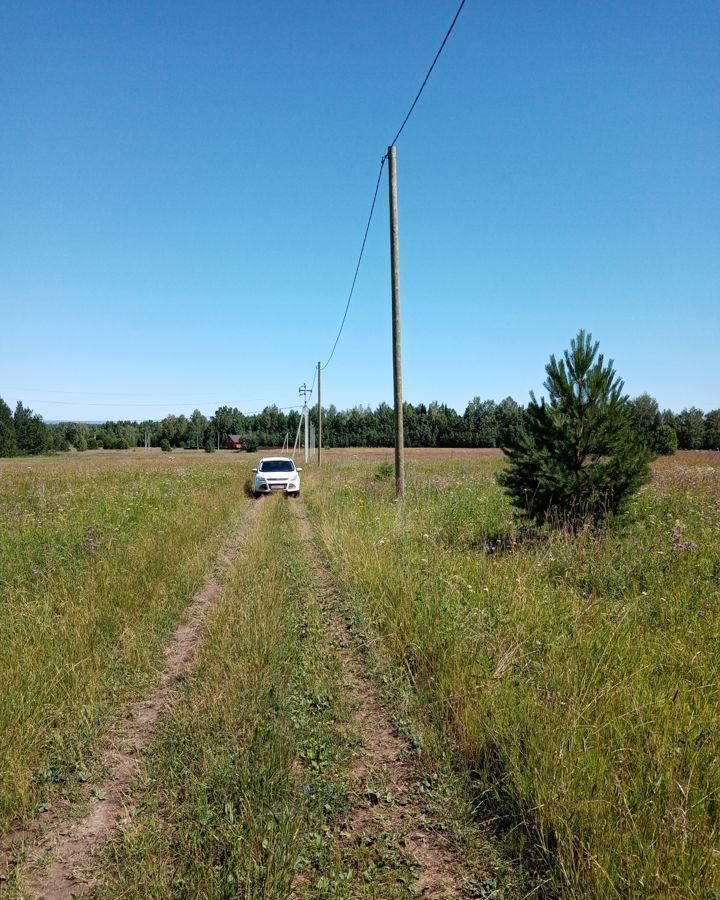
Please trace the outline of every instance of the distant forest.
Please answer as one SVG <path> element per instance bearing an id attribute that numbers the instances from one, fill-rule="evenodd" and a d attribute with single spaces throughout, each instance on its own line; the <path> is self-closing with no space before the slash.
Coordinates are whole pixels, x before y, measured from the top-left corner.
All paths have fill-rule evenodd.
<path id="1" fill-rule="evenodd" d="M 246 415 L 236 408 L 221 406 L 209 419 L 196 409 L 190 417 L 170 415 L 159 421 L 108 421 L 101 425 L 71 422 L 48 424 L 19 401 L 14 413 L 0 397 L 0 456 L 7 456 L 76 450 L 105 449 L 125 449 L 145 446 L 146 438 L 151 446 L 166 449 L 215 449 L 219 442 L 222 449 L 229 434 L 239 435 L 247 450 L 281 446 L 287 433 L 292 446 L 300 419 L 300 411 L 285 412 L 273 405 L 256 414 Z M 409 447 L 501 447 L 511 445 L 523 423 L 524 408 L 510 397 L 498 402 L 475 397 L 461 414 L 442 403 L 404 405 L 405 442 Z M 656 401 L 646 393 L 629 401 L 629 411 L 636 430 L 644 443 L 658 454 L 672 453 L 677 449 L 720 449 L 720 408 L 706 413 L 694 407 L 677 413 L 667 410 L 661 412 Z M 361 406 L 339 412 L 333 405 L 323 409 L 323 444 L 327 447 L 389 447 L 394 445 L 394 420 L 392 408 L 383 402 L 375 409 Z M 312 406 L 309 416 L 317 427 L 317 409 Z"/>

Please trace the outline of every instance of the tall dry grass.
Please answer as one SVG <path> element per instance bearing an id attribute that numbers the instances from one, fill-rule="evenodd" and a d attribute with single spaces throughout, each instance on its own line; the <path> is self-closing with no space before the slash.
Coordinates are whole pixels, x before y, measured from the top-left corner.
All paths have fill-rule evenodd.
<path id="1" fill-rule="evenodd" d="M 715 459 L 679 457 L 673 465 L 663 462 L 626 517 L 607 528 L 575 537 L 522 531 L 494 479 L 502 460 L 416 462 L 409 466 L 408 498 L 402 511 L 392 499 L 392 480 L 378 463 L 343 457 L 306 478 L 306 492 L 336 574 L 353 603 L 358 622 L 378 638 L 425 702 L 434 726 L 452 733 L 457 764 L 474 774 L 479 815 L 497 821 L 531 863 L 541 857 L 555 892 L 573 898 L 710 897 L 720 889 L 720 762 L 720 470 Z"/>
<path id="2" fill-rule="evenodd" d="M 103 453 L 3 462 L 0 466 L 0 809 L 0 830 L 46 807 L 55 792 L 72 793 L 73 788 L 92 775 L 93 751 L 111 714 L 121 702 L 149 685 L 162 663 L 162 646 L 207 572 L 228 531 L 248 502 L 241 491 L 246 468 L 230 457 L 210 464 L 199 455 L 167 457 L 157 454 Z"/>

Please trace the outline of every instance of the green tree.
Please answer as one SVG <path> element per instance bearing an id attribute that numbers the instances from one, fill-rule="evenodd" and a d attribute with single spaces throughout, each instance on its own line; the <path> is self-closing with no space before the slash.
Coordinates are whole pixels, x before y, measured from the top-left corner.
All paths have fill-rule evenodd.
<path id="1" fill-rule="evenodd" d="M 705 449 L 716 450 L 720 450 L 720 409 L 710 410 L 705 416 L 704 425 L 705 434 L 704 443 Z"/>
<path id="2" fill-rule="evenodd" d="M 498 412 L 496 403 L 492 400 L 482 401 L 477 395 L 468 404 L 463 417 L 466 424 L 464 445 L 487 448 L 496 447 L 498 442 Z"/>
<path id="3" fill-rule="evenodd" d="M 17 446 L 14 421 L 10 407 L 0 397 L 0 457 L 13 456 L 17 451 Z"/>
<path id="4" fill-rule="evenodd" d="M 228 434 L 233 433 L 242 433 L 242 429 L 238 427 L 238 410 L 232 408 L 227 406 L 222 406 L 217 409 L 211 420 L 212 432 L 217 447 L 217 436 L 218 430 L 220 435 L 220 446 L 223 446 Z"/>
<path id="5" fill-rule="evenodd" d="M 678 450 L 678 444 L 677 433 L 673 427 L 667 424 L 661 424 L 656 435 L 656 450 L 659 455 L 672 455 Z"/>
<path id="6" fill-rule="evenodd" d="M 423 403 L 413 407 L 409 404 L 405 404 L 404 421 L 406 424 L 407 438 L 408 446 L 419 447 L 431 447 L 435 445 L 435 436 L 431 427 L 426 406 Z M 411 409 L 412 413 L 408 414 Z"/>
<path id="7" fill-rule="evenodd" d="M 657 401 L 645 392 L 630 401 L 630 413 L 632 425 L 638 437 L 646 447 L 652 450 L 657 450 L 658 432 L 662 424 L 661 416 Z"/>
<path id="8" fill-rule="evenodd" d="M 28 408 L 23 406 L 22 402 L 18 401 L 14 415 L 14 425 L 18 451 L 24 454 L 38 454 L 50 449 L 51 440 L 48 428 L 44 424 L 40 415 L 35 414 Z"/>
<path id="9" fill-rule="evenodd" d="M 199 409 L 195 409 L 190 418 L 190 427 L 191 445 L 197 449 L 204 447 L 205 441 L 205 432 L 208 425 L 208 420 Z"/>
<path id="10" fill-rule="evenodd" d="M 248 453 L 253 453 L 257 451 L 259 446 L 259 442 L 257 434 L 253 432 L 249 432 L 244 435 L 243 441 L 245 449 Z"/>
<path id="11" fill-rule="evenodd" d="M 522 429 L 524 413 L 522 407 L 511 397 L 509 396 L 498 404 L 497 409 L 497 416 L 498 430 L 497 435 L 498 441 L 497 445 L 501 447 L 507 447 L 515 444 Z"/>
<path id="12" fill-rule="evenodd" d="M 693 450 L 702 449 L 705 443 L 705 422 L 703 413 L 699 408 L 691 407 L 692 408 L 682 410 L 676 417 L 676 428 L 678 440 L 678 447 L 683 450 Z"/>
<path id="13" fill-rule="evenodd" d="M 395 443 L 395 428 L 394 409 L 390 407 L 387 403 L 381 403 L 376 410 L 373 415 L 375 425 L 373 442 L 375 446 L 384 447 L 393 447 Z"/>
<path id="14" fill-rule="evenodd" d="M 606 365 L 602 354 L 598 355 L 599 344 L 581 329 L 560 362 L 552 355 L 546 368 L 547 378 L 544 385 L 549 397 L 538 402 L 532 392 L 523 427 L 515 444 L 508 448 L 509 466 L 499 477 L 514 504 L 540 524 L 546 521 L 575 528 L 587 521 L 597 522 L 609 514 L 617 512 L 649 476 L 650 451 L 639 442 L 632 428 L 628 398 L 622 392 L 624 384 L 615 374 L 612 359 Z"/>

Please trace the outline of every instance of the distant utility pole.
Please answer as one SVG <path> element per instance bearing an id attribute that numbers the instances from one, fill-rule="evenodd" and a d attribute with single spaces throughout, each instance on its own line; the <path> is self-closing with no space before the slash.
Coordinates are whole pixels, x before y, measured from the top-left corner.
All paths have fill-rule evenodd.
<path id="1" fill-rule="evenodd" d="M 392 312 L 393 369 L 394 389 L 395 437 L 395 470 L 396 498 L 402 502 L 404 498 L 405 479 L 404 470 L 404 442 L 403 419 L 402 378 L 399 267 L 398 208 L 397 185 L 396 147 L 393 145 L 388 148 L 389 176 L 390 238 L 391 260 Z"/>
<path id="2" fill-rule="evenodd" d="M 304 423 L 304 460 L 307 464 L 309 460 L 309 414 L 307 402 L 307 396 L 310 392 L 305 383 L 299 388 L 299 394 L 301 394 L 303 398 L 303 408 L 302 412 Z"/>
<path id="3" fill-rule="evenodd" d="M 317 446 L 317 462 L 319 468 L 321 464 L 322 442 L 322 417 L 321 394 L 321 362 L 319 361 L 317 365 L 317 385 L 318 389 L 317 398 L 318 439 Z"/>

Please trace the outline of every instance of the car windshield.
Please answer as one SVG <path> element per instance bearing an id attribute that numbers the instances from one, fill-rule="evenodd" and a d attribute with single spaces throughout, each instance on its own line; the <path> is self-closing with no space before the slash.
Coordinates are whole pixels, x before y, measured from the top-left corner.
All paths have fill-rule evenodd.
<path id="1" fill-rule="evenodd" d="M 294 471 L 294 463 L 290 460 L 268 460 L 261 463 L 260 471 L 265 472 L 290 472 Z"/>

